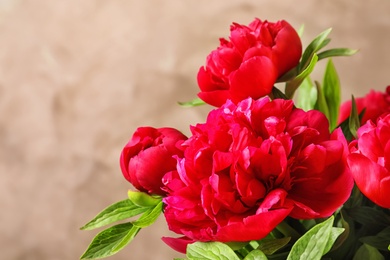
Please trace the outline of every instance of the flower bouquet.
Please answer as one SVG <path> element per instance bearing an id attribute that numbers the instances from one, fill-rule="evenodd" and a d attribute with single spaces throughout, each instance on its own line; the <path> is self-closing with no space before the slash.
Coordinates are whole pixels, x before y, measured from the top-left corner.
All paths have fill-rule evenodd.
<path id="1" fill-rule="evenodd" d="M 206 104 L 214 106 L 204 122 L 190 127 L 191 133 L 188 137 L 174 128 L 139 127 L 121 152 L 120 165 L 123 175 L 138 191 L 128 190 L 128 198 L 106 208 L 81 229 L 88 230 L 119 222 L 97 234 L 81 259 L 95 259 L 113 255 L 132 241 L 140 230 L 149 226 L 163 213 L 170 230 L 179 236 L 161 238 L 167 245 L 184 254 L 182 259 L 244 260 L 267 259 L 390 259 L 390 87 L 384 92 L 371 91 L 364 97 L 350 100 L 341 105 L 340 83 L 331 57 L 352 55 L 357 51 L 346 48 L 324 49 L 330 41 L 330 29 L 321 33 L 303 50 L 300 38 L 303 28 L 297 32 L 287 21 L 270 22 L 256 19 L 248 25 L 232 24 L 229 39 L 220 39 L 220 46 L 208 55 L 205 66 L 200 68 L 197 78 L 200 91 L 197 99 L 180 105 L 191 106 Z M 327 60 L 322 82 L 313 81 L 310 76 L 317 62 Z"/>

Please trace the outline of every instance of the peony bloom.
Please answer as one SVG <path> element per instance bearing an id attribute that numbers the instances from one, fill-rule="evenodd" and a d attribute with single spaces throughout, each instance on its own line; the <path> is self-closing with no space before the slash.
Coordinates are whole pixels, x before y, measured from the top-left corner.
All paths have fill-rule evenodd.
<path id="1" fill-rule="evenodd" d="M 297 33 L 290 24 L 283 20 L 274 23 L 256 19 L 247 26 L 234 23 L 231 27 L 231 32 L 229 40 L 223 39 L 220 40 L 220 46 L 209 54 L 205 66 L 200 68 L 197 79 L 201 92 L 197 95 L 207 103 L 214 106 L 221 106 L 229 99 L 236 103 L 249 97 L 257 99 L 270 93 L 277 78 L 296 66 L 299 62 L 302 51 L 302 47 L 300 39 Z"/>
<path id="2" fill-rule="evenodd" d="M 361 121 L 361 125 L 365 123 L 369 120 L 375 122 L 382 114 L 390 112 L 390 86 L 387 86 L 385 93 L 378 91 L 371 90 L 365 97 L 357 98 L 355 99 L 359 115 L 365 108 L 364 116 Z M 340 108 L 340 114 L 338 122 L 341 123 L 348 118 L 351 112 L 351 101 L 345 101 Z"/>
<path id="3" fill-rule="evenodd" d="M 137 189 L 152 194 L 164 195 L 166 193 L 161 189 L 162 185 L 162 177 L 169 171 L 175 170 L 176 166 L 176 161 L 172 156 L 182 155 L 182 151 L 177 147 L 178 143 L 188 138 L 177 130 L 172 128 L 164 128 L 140 127 L 135 132 L 130 140 L 123 149 L 120 158 L 120 166 L 124 177 Z"/>
<path id="4" fill-rule="evenodd" d="M 171 238 L 165 238 L 166 242 L 174 248 L 185 248 L 183 244 L 193 241 L 249 241 L 263 238 L 288 216 L 301 219 L 307 219 L 328 217 L 348 199 L 353 185 L 353 180 L 346 166 L 346 157 L 348 153 L 347 143 L 339 128 L 330 135 L 327 118 L 317 110 L 306 112 L 300 109 L 295 109 L 291 100 L 278 99 L 271 101 L 267 98 L 256 100 L 249 98 L 236 105 L 229 101 L 220 108 L 211 111 L 205 123 L 192 127 L 192 136 L 181 145 L 185 148 L 184 157 L 178 157 L 177 170 L 167 173 L 163 179 L 167 196 L 163 200 L 166 205 L 164 214 L 169 227 L 172 231 L 185 236 L 176 242 Z"/>
<path id="5" fill-rule="evenodd" d="M 358 129 L 358 138 L 351 143 L 351 153 L 348 157 L 348 164 L 357 185 L 361 192 L 372 201 L 378 205 L 385 208 L 390 208 L 390 115 L 389 113 L 378 119 L 376 124 L 371 121 L 369 121 Z"/>

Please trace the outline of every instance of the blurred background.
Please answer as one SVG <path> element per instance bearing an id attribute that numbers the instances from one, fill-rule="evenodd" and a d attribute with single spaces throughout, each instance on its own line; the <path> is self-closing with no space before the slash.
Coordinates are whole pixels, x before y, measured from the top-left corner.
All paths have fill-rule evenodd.
<path id="1" fill-rule="evenodd" d="M 197 92 L 196 74 L 209 52 L 218 46 L 218 38 L 229 36 L 229 27 L 232 22 L 247 24 L 255 17 L 272 21 L 286 19 L 296 28 L 305 25 L 303 40 L 304 47 L 318 34 L 329 27 L 333 27 L 331 47 L 347 47 L 360 49 L 359 53 L 350 58 L 333 59 L 340 75 L 344 100 L 352 95 L 363 96 L 369 89 L 384 90 L 389 83 L 390 55 L 390 0 L 353 1 L 287 0 L 281 1 L 269 0 L 245 1 L 223 0 L 214 1 L 198 0 L 175 1 L 99 0 L 67 1 L 37 0 L 0 0 L 0 259 L 59 260 L 78 259 L 98 231 L 80 231 L 79 228 L 105 207 L 126 197 L 130 184 L 123 178 L 119 168 L 118 159 L 122 148 L 138 126 L 172 126 L 188 134 L 190 124 L 204 121 L 210 106 L 188 109 L 179 107 L 175 102 L 192 100 Z M 169 235 L 164 219 L 160 218 L 157 224 L 142 231 L 132 244 L 110 259 L 171 259 L 179 255 L 162 243 L 160 236 Z M 322 81 L 322 71 L 317 69 L 313 78 Z"/>

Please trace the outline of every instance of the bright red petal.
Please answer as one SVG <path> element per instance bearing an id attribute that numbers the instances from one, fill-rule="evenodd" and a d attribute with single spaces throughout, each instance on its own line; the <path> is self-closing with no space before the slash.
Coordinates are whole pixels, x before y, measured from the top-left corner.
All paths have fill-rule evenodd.
<path id="1" fill-rule="evenodd" d="M 187 245 L 195 242 L 195 241 L 184 236 L 182 237 L 177 238 L 167 237 L 163 237 L 161 238 L 163 241 L 164 242 L 173 249 L 181 253 L 186 254 L 186 249 Z"/>
<path id="2" fill-rule="evenodd" d="M 283 208 L 279 209 L 272 210 L 247 217 L 242 221 L 229 224 L 225 226 L 221 227 L 216 235 L 216 240 L 223 242 L 234 241 L 244 241 L 257 240 L 261 239 L 265 237 L 279 224 L 288 216 L 291 211 L 291 208 Z"/>
<path id="3" fill-rule="evenodd" d="M 257 99 L 266 95 L 270 93 L 275 82 L 277 78 L 277 72 L 272 61 L 268 57 L 262 56 L 261 57 L 257 56 L 250 59 L 242 63 L 242 64 L 238 70 L 230 74 L 230 81 L 231 87 L 230 91 L 234 102 L 238 102 L 251 96 L 253 99 Z"/>
<path id="4" fill-rule="evenodd" d="M 366 157 L 360 154 L 352 154 L 348 156 L 348 163 L 356 183 L 356 184 L 362 193 L 375 203 L 383 207 L 390 208 L 390 174 L 388 170 L 381 166 L 373 162 Z"/>

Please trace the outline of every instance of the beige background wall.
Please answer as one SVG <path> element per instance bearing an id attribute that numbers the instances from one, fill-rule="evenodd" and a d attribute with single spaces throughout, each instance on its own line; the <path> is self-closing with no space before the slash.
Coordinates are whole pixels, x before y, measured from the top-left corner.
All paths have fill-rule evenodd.
<path id="1" fill-rule="evenodd" d="M 390 0 L 355 1 L 341 0 L 284 0 L 230 1 L 188 0 L 143 1 L 137 0 L 85 0 L 81 1 L 25 0 L 0 0 L 0 259 L 59 260 L 78 259 L 96 232 L 78 231 L 79 227 L 107 205 L 125 198 L 130 185 L 121 176 L 118 160 L 121 149 L 137 126 L 146 125 L 159 126 L 172 126 L 188 133 L 188 125 L 204 121 L 208 107 L 189 109 L 180 108 L 175 102 L 191 100 L 197 92 L 196 74 L 199 67 L 204 64 L 206 55 L 217 46 L 219 37 L 228 36 L 230 22 L 249 23 L 255 16 L 272 21 L 284 18 L 296 27 L 305 24 L 304 46 L 316 35 L 328 27 L 333 27 L 333 46 L 359 48 L 360 52 L 352 58 L 339 58 L 334 61 L 340 73 L 344 99 L 352 94 L 361 95 L 371 88 L 380 90 L 390 83 L 389 73 L 390 65 Z M 175 254 L 160 241 L 160 237 L 167 233 L 163 217 L 158 224 L 141 232 L 138 238 L 125 250 L 110 259 L 171 259 Z M 322 74 L 317 72 L 318 80 Z"/>

